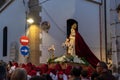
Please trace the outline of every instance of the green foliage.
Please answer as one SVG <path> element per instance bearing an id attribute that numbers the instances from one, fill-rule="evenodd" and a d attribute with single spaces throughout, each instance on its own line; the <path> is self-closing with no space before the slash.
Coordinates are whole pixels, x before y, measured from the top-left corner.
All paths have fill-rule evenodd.
<path id="1" fill-rule="evenodd" d="M 74 56 L 70 55 L 66 55 L 66 60 L 70 61 L 68 62 L 73 62 L 74 58 Z"/>
<path id="2" fill-rule="evenodd" d="M 47 61 L 47 63 L 55 63 L 55 61 L 54 61 L 57 57 L 53 58 L 49 58 Z"/>
<path id="3" fill-rule="evenodd" d="M 83 57 L 80 58 L 86 63 L 84 64 L 88 66 L 89 64 L 87 60 Z"/>

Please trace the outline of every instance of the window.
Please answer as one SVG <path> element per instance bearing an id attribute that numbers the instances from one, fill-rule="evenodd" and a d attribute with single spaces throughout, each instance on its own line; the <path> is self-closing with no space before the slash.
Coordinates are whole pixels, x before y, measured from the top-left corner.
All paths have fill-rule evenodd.
<path id="1" fill-rule="evenodd" d="M 7 56 L 7 35 L 8 29 L 7 31 L 7 27 L 6 25 L 3 29 L 3 56 Z"/>

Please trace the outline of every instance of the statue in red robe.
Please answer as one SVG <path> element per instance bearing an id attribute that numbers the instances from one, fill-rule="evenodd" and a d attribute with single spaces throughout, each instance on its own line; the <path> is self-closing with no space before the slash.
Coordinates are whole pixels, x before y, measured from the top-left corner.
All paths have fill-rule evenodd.
<path id="1" fill-rule="evenodd" d="M 74 46 L 76 46 L 72 48 L 75 48 L 75 53 L 78 57 L 82 57 L 90 64 L 95 68 L 98 62 L 100 61 L 89 48 L 87 44 L 86 44 L 84 40 L 78 31 L 78 25 L 77 21 L 73 20 L 74 19 L 69 19 L 67 22 L 67 24 L 70 24 L 68 25 L 67 26 L 67 38 L 70 39 L 71 33 L 71 28 L 75 29 L 74 30 L 74 33 L 76 34 L 73 35 L 75 39 L 72 40 L 76 40 L 72 42 L 74 42 Z M 76 27 L 75 25 L 76 23 Z M 69 48 L 68 49 L 69 51 Z"/>

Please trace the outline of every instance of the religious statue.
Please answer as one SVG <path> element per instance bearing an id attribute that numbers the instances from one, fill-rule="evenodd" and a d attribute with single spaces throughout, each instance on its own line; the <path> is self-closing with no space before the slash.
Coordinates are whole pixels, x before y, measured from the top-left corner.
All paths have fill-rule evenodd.
<path id="1" fill-rule="evenodd" d="M 65 45 L 67 48 L 67 54 L 70 55 L 74 56 L 75 54 L 75 29 L 77 25 L 75 24 L 77 23 L 73 24 L 71 28 L 71 32 L 69 38 L 66 39 L 64 45 L 65 43 Z"/>
<path id="2" fill-rule="evenodd" d="M 50 54 L 50 58 L 53 59 L 54 57 L 55 46 L 53 45 L 51 45 L 48 49 L 48 50 Z"/>
<path id="3" fill-rule="evenodd" d="M 78 22 L 73 19 L 68 19 L 67 22 L 68 26 L 67 24 L 67 37 L 64 43 L 63 44 L 64 47 L 66 47 L 66 54 L 62 55 L 64 56 L 59 57 L 54 60 L 56 62 L 61 62 L 59 61 L 66 62 L 70 62 L 88 64 L 93 65 L 91 66 L 96 67 L 97 63 L 100 61 L 89 48 L 87 44 L 86 44 L 84 40 L 78 31 Z"/>
<path id="4" fill-rule="evenodd" d="M 68 50 L 68 52 L 66 53 L 73 55 L 77 55 L 79 57 L 83 58 L 90 64 L 94 67 L 96 67 L 97 63 L 100 61 L 89 48 L 87 44 L 86 44 L 84 40 L 78 31 L 78 22 L 76 20 L 72 19 L 68 19 L 67 22 L 68 26 L 67 24 L 67 38 L 68 40 L 66 41 L 70 41 L 66 43 L 69 43 Z"/>

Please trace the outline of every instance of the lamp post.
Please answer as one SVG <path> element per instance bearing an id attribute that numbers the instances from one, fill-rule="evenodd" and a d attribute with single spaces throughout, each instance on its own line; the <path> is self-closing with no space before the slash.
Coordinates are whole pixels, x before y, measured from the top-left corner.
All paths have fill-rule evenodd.
<path id="1" fill-rule="evenodd" d="M 41 52 L 39 48 L 40 44 L 41 44 L 41 40 L 39 36 L 41 32 L 40 26 L 41 16 L 40 18 L 39 14 L 41 10 L 39 9 L 41 9 L 39 5 L 39 0 L 29 0 L 28 4 L 29 8 L 29 12 L 27 16 L 28 19 L 27 20 L 28 24 L 29 22 L 28 28 L 28 32 L 27 36 L 29 37 L 29 41 L 30 43 L 29 44 L 30 52 L 28 60 L 28 62 L 30 62 L 36 65 L 39 65 L 40 64 L 40 60 L 39 62 L 40 58 Z M 37 4 L 34 6 L 32 5 Z"/>

